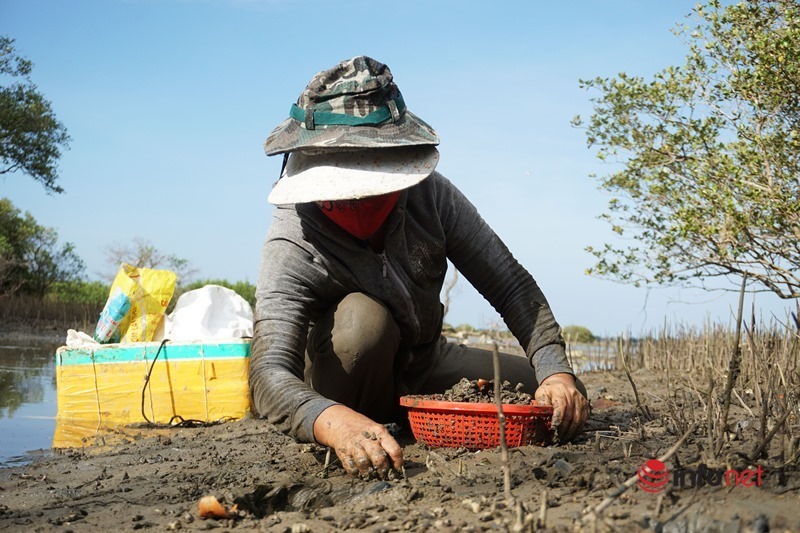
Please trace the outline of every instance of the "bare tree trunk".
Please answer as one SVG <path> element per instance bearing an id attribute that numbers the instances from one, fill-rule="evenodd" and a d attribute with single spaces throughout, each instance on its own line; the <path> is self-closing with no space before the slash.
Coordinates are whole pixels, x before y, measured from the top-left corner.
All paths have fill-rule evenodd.
<path id="1" fill-rule="evenodd" d="M 443 317 L 446 317 L 450 307 L 451 292 L 457 284 L 458 280 L 458 271 L 453 265 L 452 275 L 450 281 L 445 285 L 443 295 Z"/>

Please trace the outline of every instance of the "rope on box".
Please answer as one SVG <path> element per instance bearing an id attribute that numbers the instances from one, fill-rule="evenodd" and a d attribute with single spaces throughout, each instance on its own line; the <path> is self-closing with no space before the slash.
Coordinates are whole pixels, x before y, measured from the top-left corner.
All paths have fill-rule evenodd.
<path id="1" fill-rule="evenodd" d="M 173 415 L 168 423 L 164 424 L 154 422 L 149 419 L 145 410 L 145 399 L 146 393 L 155 364 L 164 347 L 170 339 L 164 339 L 161 343 L 147 373 L 141 395 L 141 412 L 142 416 L 146 421 L 145 427 L 162 428 L 184 428 L 207 427 L 214 426 L 235 419 L 232 417 L 224 417 L 214 421 L 206 421 L 195 419 L 186 419 L 180 415 Z M 205 376 L 204 378 L 204 398 L 206 389 Z M 203 362 L 203 367 L 205 366 L 205 362 Z"/>

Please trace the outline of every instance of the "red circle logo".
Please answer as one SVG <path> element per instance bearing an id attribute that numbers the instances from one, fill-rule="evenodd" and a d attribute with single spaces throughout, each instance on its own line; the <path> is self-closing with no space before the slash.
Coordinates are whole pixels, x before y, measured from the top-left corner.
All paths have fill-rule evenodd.
<path id="1" fill-rule="evenodd" d="M 638 480 L 638 484 L 641 489 L 647 492 L 654 493 L 662 490 L 668 481 L 669 475 L 669 471 L 666 465 L 662 462 L 656 459 L 651 459 L 641 465 L 637 472 Z"/>

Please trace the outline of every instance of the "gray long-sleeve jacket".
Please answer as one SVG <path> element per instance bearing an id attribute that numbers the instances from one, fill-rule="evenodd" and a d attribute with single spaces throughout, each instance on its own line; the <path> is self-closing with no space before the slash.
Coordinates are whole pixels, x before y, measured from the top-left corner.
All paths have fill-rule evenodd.
<path id="1" fill-rule="evenodd" d="M 495 308 L 525 350 L 540 381 L 557 372 L 571 373 L 559 328 L 540 288 L 457 188 L 437 172 L 403 193 L 387 221 L 384 252 L 378 254 L 330 221 L 314 203 L 278 207 L 263 248 L 258 285 L 249 379 L 254 410 L 298 441 L 314 442 L 313 425 L 318 415 L 333 403 L 302 383 L 308 327 L 349 293 L 363 292 L 379 299 L 390 309 L 400 329 L 402 349 L 411 367 L 422 368 L 433 359 L 440 341 L 443 315 L 439 298 L 449 260 Z"/>

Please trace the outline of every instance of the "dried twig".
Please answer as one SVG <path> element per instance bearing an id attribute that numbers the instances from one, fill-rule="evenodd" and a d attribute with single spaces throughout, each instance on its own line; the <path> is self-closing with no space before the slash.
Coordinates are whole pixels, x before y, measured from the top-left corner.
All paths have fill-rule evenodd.
<path id="1" fill-rule="evenodd" d="M 538 519 L 537 518 L 536 527 L 538 529 L 546 529 L 547 516 L 548 506 L 548 492 L 547 488 L 544 488 L 541 494 L 541 501 Z"/>
<path id="2" fill-rule="evenodd" d="M 703 398 L 703 394 L 700 391 L 699 387 L 695 383 L 693 378 L 690 373 L 688 377 L 691 384 L 691 387 L 697 396 L 698 399 L 701 404 L 703 410 L 707 409 L 706 408 L 706 402 Z"/>
<path id="3" fill-rule="evenodd" d="M 735 344 L 729 363 L 728 375 L 722 399 L 722 412 L 719 429 L 719 433 L 716 447 L 713 452 L 715 456 L 720 454 L 724 445 L 725 438 L 727 430 L 727 423 L 731 399 L 731 392 L 739 375 L 742 357 L 741 348 L 741 328 L 743 316 L 744 297 L 745 293 L 747 278 L 747 272 L 743 276 L 741 289 L 739 298 L 735 338 L 734 337 Z"/>
<path id="4" fill-rule="evenodd" d="M 651 420 L 652 416 L 648 408 L 641 403 L 637 388 L 630 372 L 627 364 L 625 351 L 623 347 L 622 341 L 620 338 L 619 345 L 619 351 L 624 371 L 631 386 L 634 394 L 637 410 L 641 413 L 645 420 Z"/>
<path id="5" fill-rule="evenodd" d="M 709 376 L 709 388 L 706 394 L 708 400 L 707 407 L 707 432 L 709 451 L 713 454 L 714 450 L 713 423 L 713 390 L 715 385 L 713 376 Z M 713 455 L 710 459 L 714 459 Z"/>
<path id="6" fill-rule="evenodd" d="M 759 383 L 757 387 L 761 401 L 761 405 L 760 420 L 758 434 L 757 447 L 766 439 L 766 428 L 770 410 L 770 406 L 772 402 L 772 389 L 768 390 L 766 394 L 764 392 Z"/>
<path id="7" fill-rule="evenodd" d="M 339 461 L 338 457 L 331 460 L 332 454 L 332 448 L 327 448 L 323 467 L 321 471 L 317 474 L 319 477 L 326 478 L 328 474 L 329 469 Z"/>
<path id="8" fill-rule="evenodd" d="M 748 458 L 752 463 L 758 458 L 777 432 L 785 423 L 788 418 L 792 413 L 792 409 L 787 409 L 781 419 L 776 423 L 772 429 L 758 445 Z"/>
<path id="9" fill-rule="evenodd" d="M 755 418 L 755 415 L 751 409 L 744 401 L 738 393 L 735 389 L 732 389 L 732 393 L 736 398 L 739 402 L 742 407 L 749 413 L 750 417 Z"/>
<path id="10" fill-rule="evenodd" d="M 494 378 L 494 394 L 498 412 L 498 423 L 500 436 L 501 458 L 505 496 L 508 501 L 512 501 L 513 497 L 511 490 L 508 450 L 505 431 L 505 416 L 502 409 L 501 390 L 501 380 L 499 354 L 497 343 L 494 341 L 492 350 L 493 356 Z"/>

